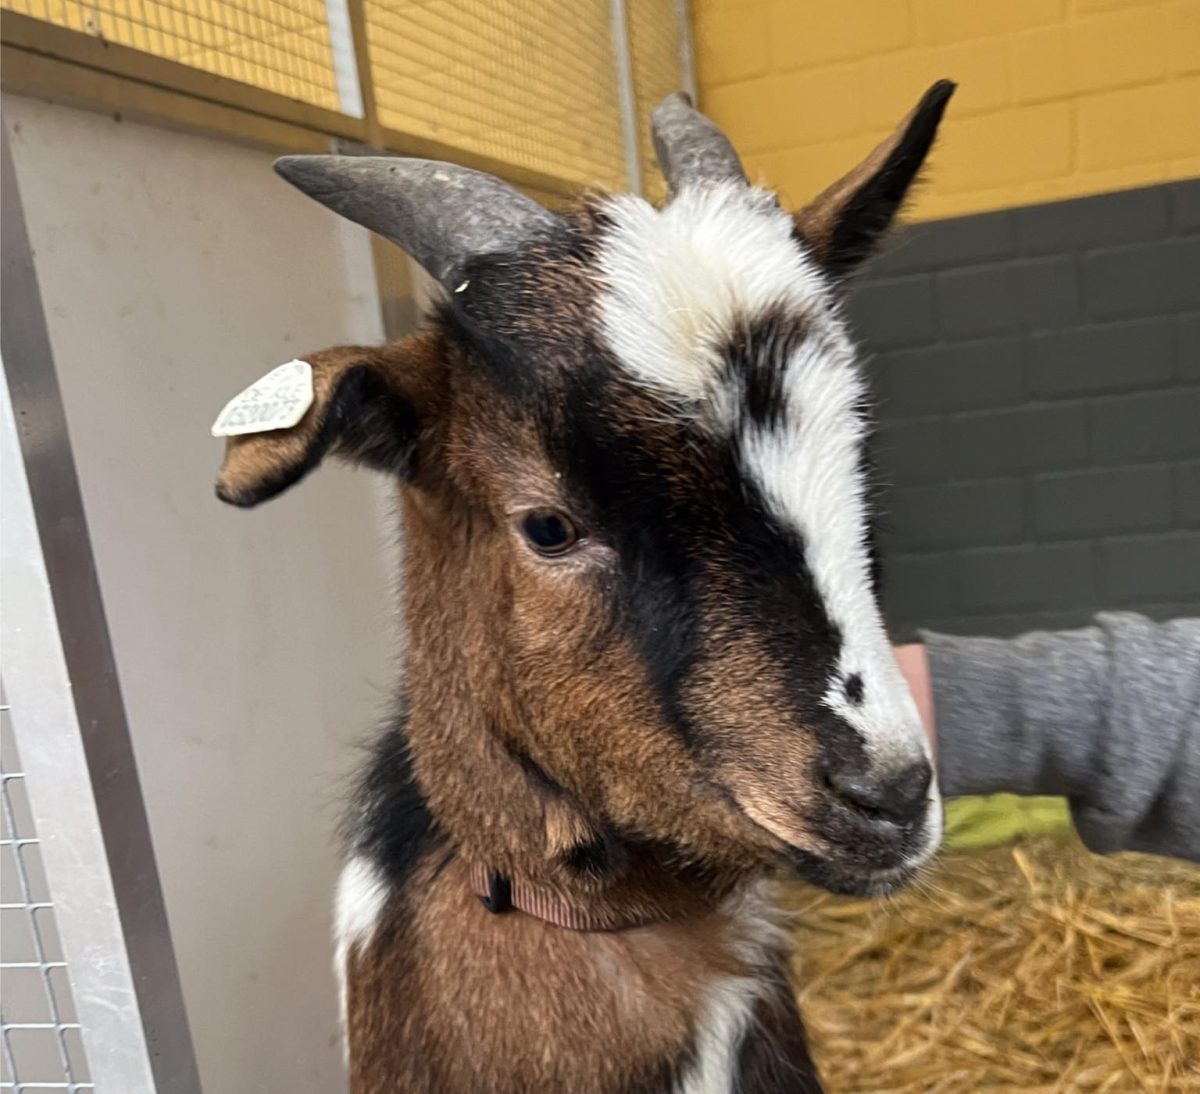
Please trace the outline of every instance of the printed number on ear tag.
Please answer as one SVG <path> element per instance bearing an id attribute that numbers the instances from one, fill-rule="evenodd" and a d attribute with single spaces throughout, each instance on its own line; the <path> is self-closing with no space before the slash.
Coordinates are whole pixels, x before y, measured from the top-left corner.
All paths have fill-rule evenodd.
<path id="1" fill-rule="evenodd" d="M 313 402 L 314 396 L 311 367 L 307 362 L 297 359 L 277 367 L 230 400 L 218 415 L 211 432 L 214 437 L 233 436 L 290 428 L 299 422 Z"/>

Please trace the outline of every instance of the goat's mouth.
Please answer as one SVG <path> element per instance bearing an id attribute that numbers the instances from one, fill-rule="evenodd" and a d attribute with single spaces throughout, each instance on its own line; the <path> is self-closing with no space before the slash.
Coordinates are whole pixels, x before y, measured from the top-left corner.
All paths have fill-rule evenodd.
<path id="1" fill-rule="evenodd" d="M 787 856 L 787 867 L 802 880 L 836 894 L 859 897 L 883 897 L 898 892 L 916 877 L 928 859 L 927 855 L 884 869 L 860 870 L 802 850 L 795 850 Z"/>
<path id="2" fill-rule="evenodd" d="M 906 823 L 893 823 L 819 799 L 789 818 L 786 813 L 768 817 L 748 803 L 735 802 L 739 812 L 758 828 L 774 837 L 776 861 L 802 880 L 835 893 L 863 897 L 887 896 L 901 889 L 918 874 L 940 846 L 943 824 L 940 798 L 936 794 L 928 799 L 923 810 Z"/>
<path id="3" fill-rule="evenodd" d="M 819 853 L 792 845 L 786 853 L 787 866 L 802 879 L 834 893 L 863 897 L 885 896 L 897 892 L 916 876 L 937 850 L 941 840 L 942 822 L 940 802 L 930 802 L 922 816 L 911 825 L 886 827 L 890 832 L 880 832 L 878 823 L 865 830 L 848 831 L 845 824 L 835 822 L 824 833 L 824 846 Z"/>

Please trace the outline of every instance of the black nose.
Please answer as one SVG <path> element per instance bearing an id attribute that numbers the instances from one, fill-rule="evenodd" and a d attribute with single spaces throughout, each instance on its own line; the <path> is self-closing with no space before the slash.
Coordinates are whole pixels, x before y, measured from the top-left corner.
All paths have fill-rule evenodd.
<path id="1" fill-rule="evenodd" d="M 925 759 L 892 773 L 870 774 L 842 772 L 833 772 L 828 775 L 828 783 L 837 795 L 850 805 L 876 818 L 900 824 L 910 823 L 920 817 L 925 807 L 932 776 L 931 766 Z"/>

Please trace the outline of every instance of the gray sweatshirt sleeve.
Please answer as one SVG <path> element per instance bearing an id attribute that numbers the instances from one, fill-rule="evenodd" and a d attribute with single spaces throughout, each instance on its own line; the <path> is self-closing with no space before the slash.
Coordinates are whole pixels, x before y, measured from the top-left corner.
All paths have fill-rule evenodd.
<path id="1" fill-rule="evenodd" d="M 940 780 L 946 797 L 1004 792 L 1066 796 L 1080 837 L 1094 851 L 1142 850 L 1200 861 L 1200 618 L 1157 624 L 1133 613 L 1102 613 L 1092 627 L 1072 631 L 1031 633 L 1012 640 L 961 638 L 923 632 L 931 675 Z"/>

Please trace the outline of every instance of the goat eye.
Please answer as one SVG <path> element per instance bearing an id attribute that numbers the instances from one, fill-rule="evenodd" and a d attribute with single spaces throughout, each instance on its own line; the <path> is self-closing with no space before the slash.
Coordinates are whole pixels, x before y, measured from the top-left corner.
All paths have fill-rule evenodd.
<path id="1" fill-rule="evenodd" d="M 529 511 L 522 519 L 521 524 L 522 531 L 529 544 L 539 553 L 546 556 L 554 556 L 564 554 L 573 547 L 579 538 L 577 530 L 571 520 L 563 513 L 549 509 Z"/>

